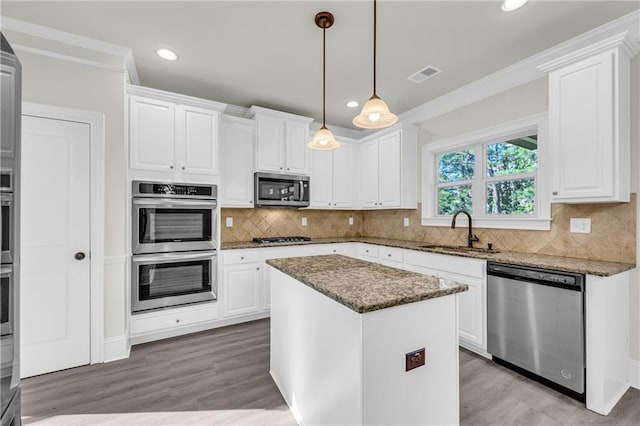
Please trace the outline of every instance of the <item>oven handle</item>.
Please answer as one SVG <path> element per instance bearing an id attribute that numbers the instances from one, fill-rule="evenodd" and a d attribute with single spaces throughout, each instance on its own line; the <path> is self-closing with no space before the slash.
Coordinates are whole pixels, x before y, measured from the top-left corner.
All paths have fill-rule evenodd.
<path id="1" fill-rule="evenodd" d="M 12 266 L 8 266 L 4 265 L 0 268 L 0 276 L 4 277 L 9 276 L 12 274 Z"/>
<path id="2" fill-rule="evenodd" d="M 182 206 L 189 207 L 216 208 L 217 204 L 216 200 L 210 200 L 206 201 L 198 200 L 184 200 L 168 199 L 141 199 L 133 198 L 133 204 L 137 206 L 163 207 L 166 208 L 178 208 Z"/>
<path id="3" fill-rule="evenodd" d="M 10 206 L 13 204 L 13 196 L 10 194 L 5 193 L 1 194 L 1 205 L 5 205 Z"/>
<path id="4" fill-rule="evenodd" d="M 205 253 L 191 253 L 193 254 L 185 253 L 169 253 L 153 255 L 134 255 L 131 260 L 135 263 L 153 263 L 170 261 L 175 260 L 201 260 L 215 258 L 218 254 L 215 252 L 207 252 Z"/>

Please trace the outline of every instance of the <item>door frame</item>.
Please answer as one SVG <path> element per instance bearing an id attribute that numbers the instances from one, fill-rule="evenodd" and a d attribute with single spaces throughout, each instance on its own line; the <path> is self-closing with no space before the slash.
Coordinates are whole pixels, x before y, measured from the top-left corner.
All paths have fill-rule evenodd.
<path id="1" fill-rule="evenodd" d="M 104 126 L 105 118 L 104 113 L 26 102 L 22 102 L 22 115 L 40 118 L 60 120 L 88 124 L 90 129 L 90 245 L 90 364 L 100 363 L 104 362 L 104 206 L 104 194 L 105 130 Z"/>

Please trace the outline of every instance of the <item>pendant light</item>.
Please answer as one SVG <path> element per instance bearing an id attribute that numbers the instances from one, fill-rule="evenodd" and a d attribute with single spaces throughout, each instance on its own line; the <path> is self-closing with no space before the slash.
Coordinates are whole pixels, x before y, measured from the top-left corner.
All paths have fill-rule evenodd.
<path id="1" fill-rule="evenodd" d="M 319 150 L 330 150 L 338 148 L 340 144 L 335 138 L 331 132 L 326 126 L 326 29 L 331 27 L 334 22 L 334 16 L 329 12 L 324 11 L 316 14 L 315 19 L 315 24 L 323 30 L 323 82 L 322 86 L 323 96 L 323 125 L 316 133 L 313 139 L 308 144 L 308 148 Z"/>
<path id="2" fill-rule="evenodd" d="M 390 111 L 387 105 L 376 93 L 376 60 L 377 6 L 376 0 L 374 0 L 373 9 L 374 14 L 373 23 L 373 94 L 363 107 L 360 114 L 353 119 L 353 124 L 358 127 L 369 129 L 378 129 L 390 126 L 398 121 L 398 117 Z"/>

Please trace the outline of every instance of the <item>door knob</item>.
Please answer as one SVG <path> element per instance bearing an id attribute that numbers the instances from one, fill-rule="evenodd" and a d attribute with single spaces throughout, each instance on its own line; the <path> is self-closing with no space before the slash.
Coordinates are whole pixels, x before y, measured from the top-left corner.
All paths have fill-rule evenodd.
<path id="1" fill-rule="evenodd" d="M 74 258 L 79 261 L 84 259 L 86 257 L 85 253 L 81 252 L 77 252 L 76 254 L 75 252 Z"/>

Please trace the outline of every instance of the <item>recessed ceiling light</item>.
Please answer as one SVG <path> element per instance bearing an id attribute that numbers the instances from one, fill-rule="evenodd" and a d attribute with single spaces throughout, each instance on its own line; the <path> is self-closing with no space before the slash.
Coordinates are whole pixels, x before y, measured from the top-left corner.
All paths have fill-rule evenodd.
<path id="1" fill-rule="evenodd" d="M 177 60 L 178 56 L 176 53 L 170 50 L 166 49 L 158 49 L 156 52 L 160 57 L 166 60 L 173 61 Z"/>
<path id="2" fill-rule="evenodd" d="M 360 104 L 356 101 L 350 101 L 347 103 L 347 107 L 352 108 L 358 107 L 359 105 Z"/>
<path id="3" fill-rule="evenodd" d="M 502 5 L 502 10 L 508 12 L 518 9 L 524 5 L 529 0 L 504 0 L 503 4 Z"/>

